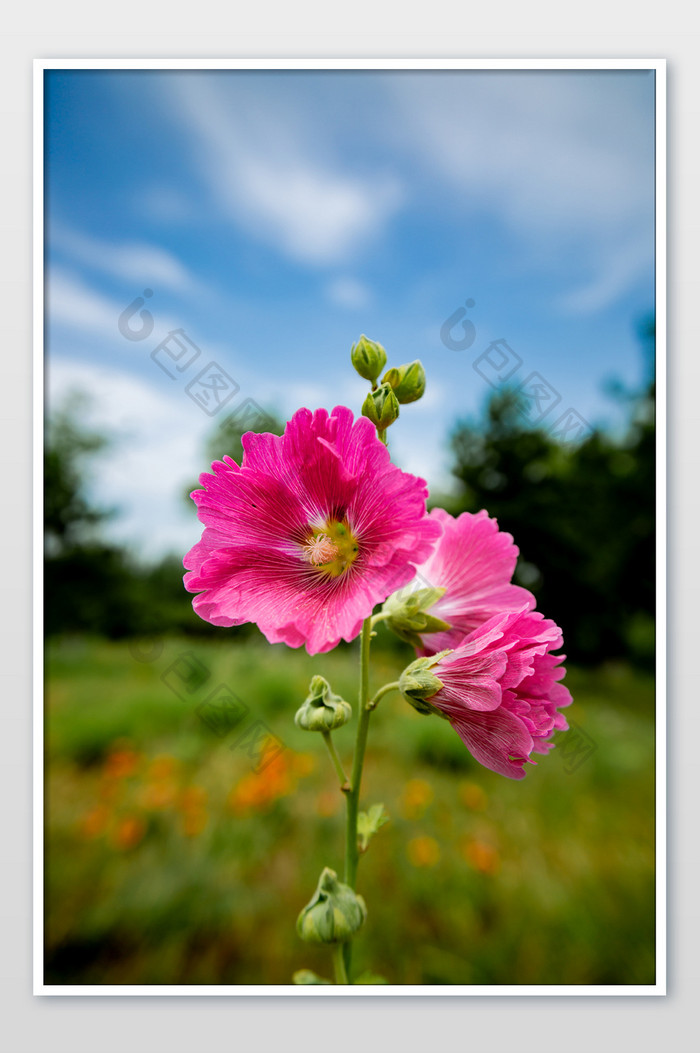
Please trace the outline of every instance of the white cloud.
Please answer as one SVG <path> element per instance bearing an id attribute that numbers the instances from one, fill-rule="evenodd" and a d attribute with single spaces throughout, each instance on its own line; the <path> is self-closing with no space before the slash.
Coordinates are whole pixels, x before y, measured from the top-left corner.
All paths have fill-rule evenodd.
<path id="1" fill-rule="evenodd" d="M 448 405 L 450 393 L 446 385 L 439 381 L 434 372 L 427 376 L 425 393 L 419 403 L 412 404 L 411 408 L 415 412 L 423 413 L 429 411 L 438 411 L 442 410 Z"/>
<path id="2" fill-rule="evenodd" d="M 91 398 L 85 413 L 85 424 L 114 438 L 113 447 L 98 457 L 91 487 L 92 496 L 101 506 L 118 508 L 118 517 L 105 525 L 104 532 L 111 540 L 128 545 L 141 559 L 157 558 L 169 551 L 184 555 L 201 534 L 201 527 L 182 496 L 208 466 L 201 461 L 204 441 L 217 424 L 188 399 L 182 386 L 162 387 L 158 376 L 151 382 L 109 366 L 102 366 L 69 358 L 53 357 L 47 368 L 47 401 L 49 410 L 57 408 L 71 391 L 83 391 Z M 432 487 L 449 488 L 451 483 L 444 442 L 445 414 L 436 414 L 427 401 L 409 407 L 390 435 L 392 454 L 403 469 L 427 479 Z M 301 406 L 333 408 L 340 400 L 328 384 L 298 381 L 267 385 L 265 406 L 279 406 L 287 418 Z M 368 385 L 358 377 L 345 383 L 342 402 L 358 409 Z M 434 397 L 440 398 L 439 385 L 432 385 Z"/>
<path id="3" fill-rule="evenodd" d="M 607 256 L 605 266 L 594 273 L 589 281 L 572 290 L 560 299 L 558 306 L 566 313 L 577 314 L 592 313 L 606 307 L 627 291 L 631 284 L 646 272 L 648 265 L 648 250 L 647 239 L 631 239 L 611 249 Z"/>
<path id="4" fill-rule="evenodd" d="M 98 292 L 69 270 L 59 266 L 53 266 L 47 269 L 45 291 L 45 317 L 49 327 L 64 326 L 74 331 L 93 337 L 97 336 L 106 345 L 118 341 L 121 345 L 143 350 L 144 344 L 140 342 L 129 342 L 119 333 L 119 319 L 129 305 L 106 296 Z M 180 328 L 183 324 L 156 311 L 154 300 L 143 300 L 144 309 L 151 309 L 154 319 L 153 338 L 146 343 L 149 349 L 154 346 L 169 332 Z M 133 325 L 140 324 L 138 310 Z M 135 293 L 139 294 L 142 290 L 137 288 Z"/>
<path id="5" fill-rule="evenodd" d="M 51 361 L 47 373 L 48 407 L 57 407 L 69 391 L 80 390 L 90 395 L 91 405 L 86 417 L 86 424 L 115 437 L 114 447 L 97 461 L 93 490 L 95 499 L 103 505 L 119 508 L 119 516 L 105 528 L 110 538 L 130 544 L 140 557 L 156 557 L 167 551 L 184 553 L 198 539 L 201 529 L 193 513 L 188 511 L 182 496 L 187 485 L 194 482 L 203 468 L 201 454 L 204 438 L 214 424 L 187 397 L 181 387 L 171 392 L 119 370 L 57 357 Z"/>
<path id="6" fill-rule="evenodd" d="M 520 236 L 520 247 L 528 245 L 529 263 L 556 268 L 565 258 L 567 274 L 579 268 L 592 274 L 590 289 L 573 291 L 568 303 L 571 311 L 597 310 L 625 291 L 642 273 L 650 273 L 653 261 L 653 85 L 650 79 L 645 104 L 638 73 L 636 83 L 615 73 L 590 74 L 513 72 L 499 75 L 474 72 L 461 75 L 459 90 L 453 75 L 439 74 L 387 80 L 397 112 L 392 141 L 418 163 L 426 175 L 448 191 L 446 199 L 461 216 L 489 213 Z"/>
<path id="7" fill-rule="evenodd" d="M 351 310 L 358 310 L 366 307 L 370 304 L 372 297 L 369 288 L 359 281 L 351 277 L 337 277 L 326 286 L 326 295 L 332 304 Z"/>
<path id="8" fill-rule="evenodd" d="M 118 319 L 125 305 L 118 303 L 88 287 L 83 281 L 63 268 L 53 267 L 47 272 L 45 309 L 47 321 L 51 324 L 60 323 L 85 333 L 95 333 L 104 336 L 118 334 Z"/>
<path id="9" fill-rule="evenodd" d="M 155 184 L 149 187 L 139 190 L 135 203 L 136 211 L 149 221 L 153 221 L 167 225 L 191 223 L 196 221 L 198 217 L 196 209 L 191 199 L 174 187 Z"/>
<path id="10" fill-rule="evenodd" d="M 143 286 L 150 286 L 155 289 L 164 288 L 176 291 L 197 291 L 197 282 L 184 265 L 172 254 L 157 246 L 136 242 L 122 243 L 100 240 L 58 224 L 50 231 L 50 245 L 70 257 L 73 262 L 89 267 L 93 271 L 99 271 L 131 283 L 137 291 Z"/>
<path id="11" fill-rule="evenodd" d="M 312 378 L 306 380 L 284 379 L 277 375 L 266 377 L 264 383 L 264 404 L 266 408 L 277 407 L 285 419 L 289 419 L 301 406 L 312 410 L 323 408 L 330 410 L 340 404 L 354 407 L 357 412 L 367 393 L 368 387 L 367 382 L 353 373 L 343 379 L 341 387 L 332 375 L 326 381 Z"/>
<path id="12" fill-rule="evenodd" d="M 426 414 L 420 420 L 406 412 L 388 432 L 389 446 L 393 460 L 404 470 L 426 480 L 432 493 L 449 492 L 454 489 L 455 481 L 450 471 L 450 455 L 445 443 L 445 418 Z M 415 408 L 409 405 L 408 410 Z"/>
<path id="13" fill-rule="evenodd" d="M 303 135 L 287 126 L 284 116 L 266 104 L 262 95 L 246 108 L 244 99 L 231 100 L 209 80 L 194 76 L 168 82 L 177 111 L 193 138 L 192 154 L 199 160 L 200 171 L 223 212 L 238 225 L 302 263 L 320 265 L 345 261 L 378 236 L 401 203 L 402 191 L 396 178 L 375 172 L 370 179 L 351 174 L 317 155 L 311 144 L 302 145 Z"/>
<path id="14" fill-rule="evenodd" d="M 389 83 L 402 116 L 403 131 L 424 165 L 440 171 L 442 176 L 463 192 L 466 205 L 475 198 L 496 203 L 505 220 L 525 229 L 581 230 L 591 222 L 604 225 L 628 221 L 653 200 L 652 172 L 643 163 L 652 148 L 652 110 L 640 108 L 638 96 L 628 94 L 615 75 L 592 80 L 590 75 L 515 73 L 496 75 L 468 73 L 456 91 L 455 81 L 440 74 Z"/>

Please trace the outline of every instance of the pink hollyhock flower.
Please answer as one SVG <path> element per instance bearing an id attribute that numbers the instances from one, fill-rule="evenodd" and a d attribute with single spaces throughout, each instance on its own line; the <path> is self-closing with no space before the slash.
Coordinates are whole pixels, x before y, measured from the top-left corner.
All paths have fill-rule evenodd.
<path id="1" fill-rule="evenodd" d="M 447 631 L 430 633 L 422 637 L 423 646 L 419 653 L 427 655 L 458 646 L 464 637 L 497 613 L 535 607 L 535 599 L 529 590 L 510 583 L 519 551 L 510 534 L 499 530 L 497 522 L 483 510 L 475 514 L 466 512 L 455 518 L 442 509 L 433 509 L 429 516 L 442 526 L 442 536 L 428 559 L 418 568 L 417 585 L 428 583 L 433 587 L 445 589 L 444 595 L 430 606 L 430 615 L 449 624 L 451 628 Z"/>
<path id="2" fill-rule="evenodd" d="M 268 640 L 296 647 L 305 644 L 310 654 L 326 651 L 357 635 L 376 604 L 414 577 L 416 564 L 426 559 L 442 528 L 425 514 L 426 483 L 393 465 L 371 422 L 363 416 L 354 422 L 350 409 L 338 406 L 331 412 L 300 409 L 288 423 L 283 436 L 249 433 L 243 436 L 244 456 L 240 467 L 229 457 L 212 465 L 213 474 L 201 474 L 202 489 L 192 493 L 205 532 L 184 559 L 186 589 L 200 593 L 192 603 L 201 618 L 224 627 L 255 621 Z"/>
<path id="3" fill-rule="evenodd" d="M 477 761 L 489 769 L 514 779 L 524 778 L 524 763 L 531 760 L 531 753 L 546 753 L 554 746 L 549 740 L 555 730 L 565 730 L 569 726 L 558 709 L 571 704 L 570 691 L 559 682 L 566 673 L 560 666 L 565 656 L 552 654 L 562 643 L 561 630 L 551 621 L 524 606 L 520 611 L 500 613 L 476 629 L 454 650 L 418 659 L 401 674 L 400 686 L 405 698 L 421 712 L 436 713 L 449 721 Z"/>

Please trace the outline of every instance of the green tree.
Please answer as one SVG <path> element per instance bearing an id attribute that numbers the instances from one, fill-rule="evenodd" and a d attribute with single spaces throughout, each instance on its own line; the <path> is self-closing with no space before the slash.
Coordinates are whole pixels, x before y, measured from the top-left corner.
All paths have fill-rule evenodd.
<path id="1" fill-rule="evenodd" d="M 230 456 L 238 465 L 242 463 L 243 453 L 242 436 L 248 432 L 266 432 L 278 435 L 283 433 L 285 425 L 274 413 L 262 409 L 254 404 L 247 410 L 245 402 L 242 410 L 236 410 L 220 424 L 216 425 L 206 438 L 203 453 L 203 470 L 208 471 L 212 462 L 222 460 L 224 456 Z M 196 482 L 187 487 L 184 493 L 185 500 L 195 513 L 189 494 L 199 486 Z"/>
<path id="2" fill-rule="evenodd" d="M 535 592 L 539 609 L 562 625 L 568 652 L 579 661 L 625 656 L 646 664 L 652 659 L 655 567 L 654 500 L 655 455 L 653 407 L 655 390 L 651 382 L 642 393 L 624 395 L 630 403 L 628 427 L 620 440 L 595 429 L 580 446 L 560 445 L 540 429 L 528 428 L 519 412 L 518 393 L 506 389 L 493 394 L 482 417 L 459 422 L 452 436 L 455 475 L 461 485 L 458 496 L 448 507 L 453 513 L 484 508 L 498 519 L 500 527 L 512 534 L 521 552 L 515 580 Z"/>
<path id="3" fill-rule="evenodd" d="M 47 633 L 84 632 L 116 637 L 173 632 L 203 635 L 219 631 L 192 612 L 191 598 L 183 588 L 182 558 L 169 556 L 151 566 L 138 565 L 126 550 L 105 541 L 100 532 L 115 510 L 100 508 L 90 496 L 90 483 L 96 462 L 110 448 L 111 440 L 84 423 L 90 401 L 83 394 L 74 393 L 47 418 L 45 456 L 45 627 Z M 241 435 L 257 423 L 260 429 L 280 433 L 284 426 L 276 419 L 257 411 L 233 415 L 208 436 L 202 466 L 227 454 L 241 461 Z M 243 635 L 251 629 L 247 625 L 230 630 L 235 635 Z M 188 497 L 193 517 L 196 509 Z"/>
<path id="4" fill-rule="evenodd" d="M 113 514 L 113 510 L 98 508 L 91 503 L 87 495 L 89 465 L 96 455 L 106 450 L 110 444 L 108 437 L 89 429 L 80 422 L 90 402 L 81 392 L 72 392 L 55 413 L 48 418 L 46 426 L 44 464 L 44 504 L 45 538 L 47 553 L 55 555 L 68 551 L 95 538 L 99 526 Z"/>
<path id="5" fill-rule="evenodd" d="M 205 460 L 210 463 L 227 455 L 240 464 L 243 456 L 242 436 L 249 431 L 259 433 L 266 432 L 281 436 L 286 424 L 279 419 L 275 413 L 263 410 L 253 404 L 247 409 L 235 410 L 232 414 L 211 432 L 206 441 L 205 450 Z"/>
<path id="6" fill-rule="evenodd" d="M 47 418 L 44 467 L 45 549 L 44 583 L 45 599 L 44 609 L 46 634 L 62 632 L 88 632 L 122 637 L 134 630 L 141 609 L 138 579 L 126 555 L 119 547 L 105 543 L 100 536 L 100 529 L 115 512 L 96 505 L 89 495 L 92 463 L 112 444 L 110 438 L 88 427 L 84 420 L 90 401 L 83 393 L 74 392 Z"/>

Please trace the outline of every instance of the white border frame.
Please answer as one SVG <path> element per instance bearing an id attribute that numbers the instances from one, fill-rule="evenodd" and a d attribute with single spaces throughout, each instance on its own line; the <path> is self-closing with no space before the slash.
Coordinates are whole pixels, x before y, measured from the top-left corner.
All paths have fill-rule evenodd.
<path id="1" fill-rule="evenodd" d="M 214 59 L 34 59 L 33 202 L 33 722 L 33 995 L 83 996 L 96 995 L 133 996 L 302 996 L 310 997 L 445 996 L 665 996 L 667 964 L 667 902 L 666 805 L 667 801 L 666 656 L 667 605 L 666 588 L 667 487 L 666 466 L 667 395 L 666 334 L 666 60 L 662 59 L 541 59 L 446 60 L 440 59 Z M 341 987 L 278 985 L 55 985 L 44 984 L 44 660 L 43 601 L 44 306 L 44 71 L 61 69 L 130 70 L 168 69 L 173 70 L 325 70 L 651 70 L 655 71 L 656 345 L 657 424 L 656 439 L 656 844 L 656 983 L 652 985 L 436 985 L 428 987 L 409 985 Z"/>

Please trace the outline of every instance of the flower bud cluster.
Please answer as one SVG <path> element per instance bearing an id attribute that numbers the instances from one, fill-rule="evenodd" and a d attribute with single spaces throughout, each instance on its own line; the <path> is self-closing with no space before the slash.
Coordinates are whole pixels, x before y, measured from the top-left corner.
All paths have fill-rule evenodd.
<path id="1" fill-rule="evenodd" d="M 379 383 L 379 377 L 387 362 L 386 352 L 382 346 L 363 335 L 351 349 L 351 361 L 357 373 L 372 383 L 372 389 L 363 403 L 362 414 L 372 421 L 378 431 L 383 432 L 399 417 L 399 406 L 416 401 L 422 397 L 425 391 L 426 379 L 424 367 L 419 360 L 388 369 Z"/>

